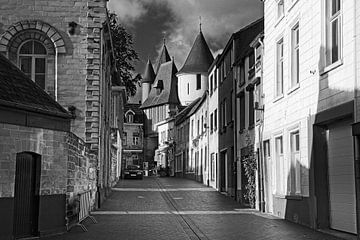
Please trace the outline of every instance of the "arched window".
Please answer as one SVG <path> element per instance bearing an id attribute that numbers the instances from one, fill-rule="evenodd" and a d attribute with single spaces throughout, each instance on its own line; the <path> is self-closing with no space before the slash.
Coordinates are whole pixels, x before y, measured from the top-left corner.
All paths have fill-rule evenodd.
<path id="1" fill-rule="evenodd" d="M 134 119 L 134 115 L 133 114 L 129 112 L 127 115 L 127 123 L 133 123 Z"/>
<path id="2" fill-rule="evenodd" d="M 29 77 L 35 82 L 43 89 L 45 90 L 46 67 L 47 51 L 44 45 L 38 41 L 34 40 L 29 40 L 20 45 L 18 52 L 18 64 L 21 70 Z"/>

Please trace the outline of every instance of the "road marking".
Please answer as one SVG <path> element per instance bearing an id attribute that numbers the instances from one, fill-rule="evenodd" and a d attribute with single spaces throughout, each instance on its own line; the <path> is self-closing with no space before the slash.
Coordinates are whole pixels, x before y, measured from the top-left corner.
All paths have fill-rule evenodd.
<path id="1" fill-rule="evenodd" d="M 256 212 L 254 211 L 237 211 L 239 210 L 234 211 L 230 210 L 231 211 L 95 211 L 91 213 L 94 215 L 219 215 L 238 214 L 252 214 Z"/>
<path id="2" fill-rule="evenodd" d="M 183 200 L 183 198 L 181 197 L 173 197 L 174 200 Z"/>
<path id="3" fill-rule="evenodd" d="M 136 198 L 143 199 L 144 199 L 144 196 L 139 196 Z"/>
<path id="4" fill-rule="evenodd" d="M 138 191 L 145 192 L 168 192 L 187 191 L 193 191 L 208 192 L 212 192 L 217 190 L 210 188 L 168 188 L 164 189 L 148 188 L 112 188 L 113 191 L 128 192 L 140 192 Z"/>

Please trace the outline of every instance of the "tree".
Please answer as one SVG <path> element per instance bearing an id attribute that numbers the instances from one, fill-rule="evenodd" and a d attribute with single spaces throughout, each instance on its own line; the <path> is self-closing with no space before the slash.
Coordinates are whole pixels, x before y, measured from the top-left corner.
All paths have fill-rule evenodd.
<path id="1" fill-rule="evenodd" d="M 138 55 L 133 46 L 133 38 L 131 34 L 127 32 L 125 28 L 118 21 L 118 16 L 114 13 L 110 13 L 109 19 L 109 23 L 111 31 L 112 40 L 115 54 L 116 65 L 119 75 L 125 86 L 127 91 L 131 96 L 135 95 L 136 91 L 136 85 L 138 85 L 142 78 L 140 74 L 133 75 L 134 69 L 134 63 L 139 60 Z"/>

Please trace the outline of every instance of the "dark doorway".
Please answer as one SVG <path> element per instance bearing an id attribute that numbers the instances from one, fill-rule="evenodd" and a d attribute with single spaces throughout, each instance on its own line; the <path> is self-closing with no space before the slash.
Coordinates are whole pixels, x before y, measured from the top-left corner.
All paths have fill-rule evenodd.
<path id="1" fill-rule="evenodd" d="M 40 173 L 40 168 L 41 164 L 40 155 L 32 153 L 27 152 L 17 153 L 16 160 L 15 192 L 14 197 L 14 237 L 16 238 L 29 237 L 38 235 L 38 226 L 39 204 Z"/>
<path id="2" fill-rule="evenodd" d="M 219 163 L 220 171 L 220 177 L 219 181 L 220 189 L 221 192 L 225 192 L 226 190 L 226 172 L 225 164 L 226 158 L 226 150 L 221 152 L 220 153 L 220 159 Z"/>

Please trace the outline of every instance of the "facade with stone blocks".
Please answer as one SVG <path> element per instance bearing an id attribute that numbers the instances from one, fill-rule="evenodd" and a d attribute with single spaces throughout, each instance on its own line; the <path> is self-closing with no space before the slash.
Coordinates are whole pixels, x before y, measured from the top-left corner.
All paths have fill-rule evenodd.
<path id="1" fill-rule="evenodd" d="M 0 32 L 0 54 L 5 56 L 22 70 L 25 75 L 31 79 L 63 107 L 71 113 L 68 129 L 60 128 L 64 133 L 63 142 L 55 148 L 63 147 L 65 153 L 57 149 L 53 152 L 45 145 L 45 152 L 39 152 L 45 143 L 38 143 L 35 154 L 52 154 L 65 159 L 56 164 L 64 164 L 64 171 L 50 173 L 63 179 L 55 182 L 60 184 L 65 183 L 64 188 L 53 190 L 64 196 L 63 202 L 64 208 L 63 215 L 77 194 L 87 190 L 91 190 L 91 203 L 93 207 L 98 206 L 108 193 L 120 175 L 122 144 L 123 108 L 125 100 L 125 89 L 121 83 L 116 70 L 107 16 L 106 0 L 52 1 L 37 0 L 33 1 L 15 1 L 0 0 L 0 13 L 1 17 Z M 48 126 L 50 121 L 46 122 L 37 116 L 38 123 L 33 126 L 40 129 L 44 128 L 41 124 Z M 46 169 L 57 166 L 46 162 L 45 158 L 41 156 L 41 165 Z M 24 135 L 32 145 L 32 139 L 36 140 L 40 133 L 29 136 Z M 11 189 L 12 185 L 3 184 L 4 189 Z M 25 145 L 27 139 L 22 139 Z M 56 176 L 51 176 L 53 182 Z M 95 206 L 95 197 L 98 201 Z M 25 149 L 21 151 L 34 151 Z M 40 235 L 42 230 L 39 226 Z M 52 189 L 49 194 L 53 194 Z"/>

